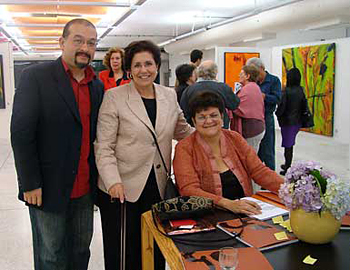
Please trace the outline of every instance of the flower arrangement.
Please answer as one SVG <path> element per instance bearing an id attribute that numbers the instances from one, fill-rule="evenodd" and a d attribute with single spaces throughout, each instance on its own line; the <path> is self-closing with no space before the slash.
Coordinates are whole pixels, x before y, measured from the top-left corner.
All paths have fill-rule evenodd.
<path id="1" fill-rule="evenodd" d="M 281 185 L 279 192 L 279 196 L 284 203 L 289 209 L 294 210 L 300 208 L 307 212 L 320 212 L 326 210 L 330 211 L 335 218 L 339 220 L 344 216 L 346 212 L 350 210 L 350 182 L 339 179 L 333 174 L 324 170 L 319 163 L 310 161 L 306 162 L 298 162 L 289 168 L 285 176 L 285 183 Z"/>

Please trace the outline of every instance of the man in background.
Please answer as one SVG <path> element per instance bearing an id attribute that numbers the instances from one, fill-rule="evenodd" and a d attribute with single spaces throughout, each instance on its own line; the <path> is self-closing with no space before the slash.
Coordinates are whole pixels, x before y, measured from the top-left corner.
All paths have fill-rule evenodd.
<path id="1" fill-rule="evenodd" d="M 193 49 L 195 50 L 192 50 L 190 54 L 190 58 L 191 64 L 195 65 L 197 67 L 200 65 L 203 57 L 203 52 L 197 49 Z"/>
<path id="2" fill-rule="evenodd" d="M 90 63 L 94 57 L 97 41 L 97 34 L 95 26 L 90 22 L 84 19 L 74 19 L 66 24 L 59 42 L 62 52 L 62 56 L 54 61 L 33 66 L 23 71 L 18 87 L 15 93 L 13 110 L 11 122 L 11 140 L 18 178 L 19 192 L 19 198 L 25 202 L 29 209 L 32 229 L 35 270 L 87 270 L 90 256 L 89 248 L 93 232 L 93 204 L 92 195 L 96 187 L 97 173 L 93 148 L 95 137 L 98 112 L 103 96 L 103 85 L 96 77 Z"/>
<path id="3" fill-rule="evenodd" d="M 263 63 L 261 59 L 255 57 L 248 59 L 246 64 L 255 66 L 259 71 L 258 84 L 263 94 L 264 99 L 265 117 L 265 134 L 260 144 L 258 155 L 262 162 L 271 169 L 275 171 L 275 126 L 273 113 L 274 113 L 276 109 L 276 105 L 280 102 L 281 98 L 281 83 L 278 77 L 271 74 L 266 71 Z"/>
<path id="4" fill-rule="evenodd" d="M 228 85 L 224 83 L 215 81 L 218 73 L 218 68 L 214 61 L 208 60 L 203 62 L 197 69 L 198 81 L 192 85 L 188 86 L 183 93 L 181 98 L 180 105 L 184 113 L 186 119 L 189 124 L 193 125 L 189 110 L 189 102 L 192 97 L 197 94 L 203 91 L 212 91 L 220 95 L 224 102 L 225 108 L 229 110 L 233 110 L 237 108 L 239 104 L 240 100 L 233 92 L 232 88 Z M 227 114 L 225 110 L 224 115 L 224 128 L 228 129 L 229 125 L 229 119 Z"/>

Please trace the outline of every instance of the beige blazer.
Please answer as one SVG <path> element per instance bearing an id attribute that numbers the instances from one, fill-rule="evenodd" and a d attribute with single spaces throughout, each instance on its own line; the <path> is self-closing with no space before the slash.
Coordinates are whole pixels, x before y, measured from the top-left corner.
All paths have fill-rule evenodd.
<path id="1" fill-rule="evenodd" d="M 106 92 L 99 113 L 97 128 L 97 136 L 94 144 L 97 167 L 100 175 L 98 182 L 98 187 L 103 191 L 107 192 L 114 184 L 119 183 L 123 184 L 127 201 L 133 202 L 137 201 L 143 190 L 152 167 L 154 168 L 160 194 L 163 198 L 166 180 L 166 172 L 155 144 L 150 130 L 155 132 L 161 151 L 166 163 L 168 169 L 170 167 L 171 161 L 172 139 L 180 140 L 189 135 L 193 130 L 187 123 L 179 106 L 177 101 L 176 92 L 172 89 L 155 84 L 154 83 L 157 109 L 155 130 L 149 118 L 141 97 L 132 82 L 132 83 L 113 88 Z"/>

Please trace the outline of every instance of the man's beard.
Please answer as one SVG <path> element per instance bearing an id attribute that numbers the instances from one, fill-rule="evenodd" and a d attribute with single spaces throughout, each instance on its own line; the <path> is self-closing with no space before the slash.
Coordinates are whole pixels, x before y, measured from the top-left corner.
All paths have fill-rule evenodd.
<path id="1" fill-rule="evenodd" d="M 89 64 L 91 59 L 91 56 L 89 54 L 81 52 L 77 52 L 75 55 L 75 64 L 77 68 L 82 69 L 86 68 Z M 86 55 L 84 56 L 88 57 L 88 61 L 86 63 L 82 63 L 77 61 L 77 57 L 80 55 Z"/>

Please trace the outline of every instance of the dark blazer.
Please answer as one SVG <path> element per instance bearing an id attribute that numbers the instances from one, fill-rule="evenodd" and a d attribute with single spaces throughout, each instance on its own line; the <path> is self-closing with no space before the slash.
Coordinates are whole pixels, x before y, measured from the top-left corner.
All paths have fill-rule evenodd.
<path id="1" fill-rule="evenodd" d="M 301 125 L 301 116 L 305 109 L 305 105 L 307 102 L 302 86 L 295 86 L 293 87 L 287 87 L 284 92 L 283 90 L 281 102 L 278 106 L 276 113 L 277 118 L 280 126 Z"/>
<path id="2" fill-rule="evenodd" d="M 196 94 L 205 91 L 212 91 L 218 94 L 223 98 L 224 104 L 226 109 L 231 110 L 235 110 L 239 106 L 240 100 L 233 92 L 232 88 L 228 85 L 224 83 L 211 80 L 203 80 L 196 83 L 186 88 L 183 93 L 181 98 L 180 105 L 184 113 L 187 122 L 193 126 L 189 110 L 189 102 L 192 97 Z M 229 127 L 229 119 L 227 115 L 226 111 L 224 111 L 224 127 L 227 128 Z"/>
<path id="3" fill-rule="evenodd" d="M 64 210 L 68 204 L 78 168 L 82 135 L 82 126 L 78 109 L 73 90 L 69 78 L 64 69 L 61 58 L 54 61 L 33 66 L 23 70 L 20 81 L 15 93 L 11 125 L 11 139 L 18 179 L 19 189 L 19 198 L 23 201 L 23 192 L 42 188 L 43 203 L 41 208 L 46 211 L 58 212 Z M 90 155 L 88 159 L 90 167 L 90 185 L 92 195 L 96 189 L 97 171 L 95 163 L 93 142 L 96 136 L 96 127 L 99 108 L 103 98 L 104 88 L 102 83 L 95 77 L 89 84 L 91 105 L 90 122 Z"/>

